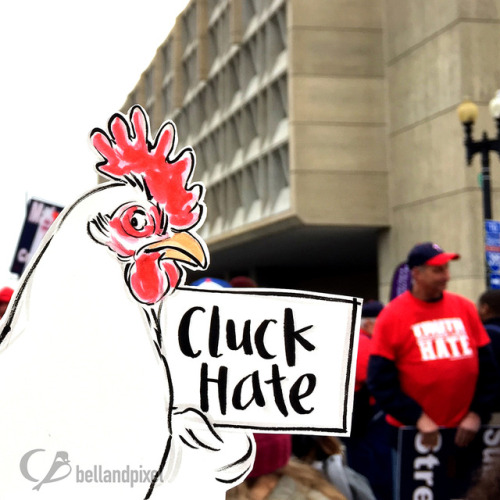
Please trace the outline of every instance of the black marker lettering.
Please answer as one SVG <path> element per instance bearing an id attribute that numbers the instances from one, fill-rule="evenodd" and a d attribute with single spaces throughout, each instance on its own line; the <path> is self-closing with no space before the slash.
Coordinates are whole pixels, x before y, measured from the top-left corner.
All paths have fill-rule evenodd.
<path id="1" fill-rule="evenodd" d="M 219 367 L 219 371 L 218 378 L 208 378 L 208 367 L 207 363 L 203 363 L 201 368 L 200 383 L 200 402 L 201 410 L 205 412 L 209 412 L 208 382 L 216 383 L 218 387 L 218 394 L 221 413 L 222 415 L 226 415 L 227 405 L 227 388 L 228 368 L 224 366 Z"/>
<path id="2" fill-rule="evenodd" d="M 201 351 L 194 352 L 191 345 L 190 340 L 189 333 L 191 318 L 195 311 L 206 312 L 202 307 L 193 307 L 186 312 L 183 316 L 180 322 L 178 332 L 179 346 L 181 351 L 184 355 L 189 357 L 194 358 L 198 357 L 201 353 Z"/>
<path id="3" fill-rule="evenodd" d="M 295 412 L 299 414 L 309 414 L 314 410 L 314 406 L 306 410 L 301 404 L 300 400 L 310 395 L 314 390 L 316 386 L 316 376 L 313 374 L 305 374 L 300 377 L 297 380 L 292 386 L 290 390 L 290 403 Z M 300 392 L 301 385 L 303 380 L 307 380 L 307 386 L 304 392 Z"/>
<path id="4" fill-rule="evenodd" d="M 267 327 L 271 323 L 277 323 L 277 320 L 265 320 L 260 324 L 255 333 L 255 342 L 256 348 L 260 356 L 264 359 L 272 359 L 276 357 L 276 355 L 271 355 L 265 347 L 264 341 L 264 337 Z"/>
<path id="5" fill-rule="evenodd" d="M 286 357 L 288 366 L 291 367 L 295 366 L 296 362 L 296 342 L 300 343 L 307 351 L 311 351 L 315 349 L 314 345 L 300 335 L 302 333 L 312 328 L 313 324 L 299 330 L 295 330 L 293 311 L 291 308 L 286 308 L 284 318 L 284 336 Z"/>
<path id="6" fill-rule="evenodd" d="M 249 355 L 253 354 L 250 331 L 251 321 L 246 319 L 243 330 L 243 335 L 241 343 L 238 346 L 236 338 L 236 329 L 234 320 L 228 319 L 226 326 L 226 339 L 227 345 L 229 349 L 235 351 L 242 348 L 245 354 Z"/>
<path id="7" fill-rule="evenodd" d="M 234 408 L 239 410 L 243 410 L 247 408 L 254 400 L 258 407 L 265 407 L 265 401 L 260 385 L 259 375 L 258 371 L 254 371 L 253 373 L 243 378 L 236 386 L 233 394 L 232 403 Z M 252 392 L 252 396 L 246 404 L 241 403 L 243 384 L 251 377 Z"/>
<path id="8" fill-rule="evenodd" d="M 282 387 L 280 382 L 286 379 L 286 377 L 280 377 L 279 366 L 273 363 L 272 368 L 272 378 L 264 382 L 267 384 L 272 384 L 274 395 L 275 401 L 277 406 L 280 411 L 285 417 L 288 416 L 288 411 L 284 400 Z"/>
<path id="9" fill-rule="evenodd" d="M 218 352 L 219 341 L 220 333 L 220 321 L 219 310 L 218 306 L 214 306 L 212 312 L 209 334 L 209 352 L 212 357 L 217 358 L 221 356 Z"/>

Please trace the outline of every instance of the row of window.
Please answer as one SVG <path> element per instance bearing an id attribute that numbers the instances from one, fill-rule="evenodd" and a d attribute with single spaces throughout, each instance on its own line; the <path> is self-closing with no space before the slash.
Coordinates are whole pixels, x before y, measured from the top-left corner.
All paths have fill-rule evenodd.
<path id="1" fill-rule="evenodd" d="M 249 223 L 257 221 L 290 208 L 290 185 L 288 165 L 288 146 L 284 145 L 271 151 L 254 162 L 250 163 L 232 174 L 209 186 L 206 194 L 207 218 L 201 230 L 202 237 L 213 236 Z"/>
<path id="2" fill-rule="evenodd" d="M 208 73 L 213 79 L 212 85 L 216 89 L 212 92 L 219 106 L 224 96 L 231 96 L 240 91 L 244 91 L 256 76 L 272 70 L 281 54 L 286 53 L 286 15 L 285 4 L 280 8 L 243 43 L 235 52 L 230 50 L 229 3 L 208 29 Z M 161 105 L 163 117 L 173 113 L 175 104 L 173 100 L 173 78 L 180 78 L 184 97 L 199 84 L 200 51 L 196 43 L 196 4 L 195 1 L 182 18 L 183 33 L 187 40 L 191 41 L 182 58 L 182 75 L 175 75 L 173 65 L 173 42 L 170 38 L 161 49 L 161 59 L 159 64 L 152 65 L 145 73 L 145 90 L 146 104 L 155 100 L 155 71 L 162 71 Z M 249 9 L 248 5 L 258 5 L 260 0 L 245 0 L 242 4 L 247 6 L 243 11 Z M 222 71 L 228 73 L 220 79 L 217 75 Z M 258 13 L 257 7 L 251 7 L 254 16 Z M 219 81 L 224 79 L 224 85 Z"/>
<path id="3" fill-rule="evenodd" d="M 251 98 L 247 100 L 240 99 L 232 108 L 215 108 L 210 86 L 206 87 L 174 118 L 183 143 L 195 145 L 198 153 L 206 157 L 205 165 L 216 165 L 223 162 L 229 168 L 233 163 L 237 154 L 248 156 L 255 148 L 260 149 L 266 146 L 283 140 L 283 127 L 288 123 L 288 105 L 287 76 L 284 74 L 262 89 Z"/>

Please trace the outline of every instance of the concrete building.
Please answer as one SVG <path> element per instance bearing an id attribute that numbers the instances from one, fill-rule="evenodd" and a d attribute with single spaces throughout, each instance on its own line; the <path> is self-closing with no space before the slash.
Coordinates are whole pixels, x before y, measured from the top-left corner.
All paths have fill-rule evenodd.
<path id="1" fill-rule="evenodd" d="M 463 259 L 453 264 L 450 288 L 473 299 L 484 289 L 484 261 L 481 192 L 478 185 L 479 159 L 466 168 L 463 133 L 455 111 L 465 94 L 481 107 L 476 136 L 485 128 L 492 135 L 496 126 L 485 108 L 500 83 L 500 2 L 496 0 L 452 0 L 433 2 L 402 0 L 191 0 L 124 104 L 123 112 L 136 102 L 145 106 L 155 131 L 164 120 L 173 119 L 179 129 L 179 146 L 192 145 L 197 155 L 197 178 L 207 185 L 208 218 L 201 232 L 211 249 L 210 275 L 228 278 L 241 273 L 255 277 L 261 286 L 286 287 L 355 295 L 387 301 L 393 272 L 415 242 L 433 240 L 448 250 L 461 252 Z M 500 218 L 498 159 L 492 157 L 493 214 Z"/>

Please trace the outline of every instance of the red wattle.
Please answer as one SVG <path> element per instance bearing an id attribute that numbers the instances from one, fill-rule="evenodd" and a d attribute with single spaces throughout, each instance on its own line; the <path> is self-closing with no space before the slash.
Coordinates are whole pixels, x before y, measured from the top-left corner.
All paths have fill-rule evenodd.
<path id="1" fill-rule="evenodd" d="M 165 260 L 160 262 L 168 278 L 170 288 L 176 288 L 180 282 L 181 272 L 179 268 L 173 260 Z"/>
<path id="2" fill-rule="evenodd" d="M 160 300 L 168 291 L 170 286 L 167 274 L 160 268 L 159 261 L 162 254 L 158 253 L 143 254 L 138 256 L 132 269 L 130 276 L 130 283 L 131 289 L 135 297 L 141 302 L 147 304 L 153 304 Z"/>

